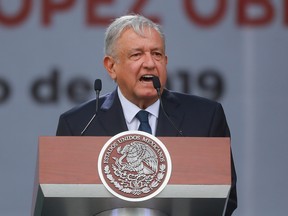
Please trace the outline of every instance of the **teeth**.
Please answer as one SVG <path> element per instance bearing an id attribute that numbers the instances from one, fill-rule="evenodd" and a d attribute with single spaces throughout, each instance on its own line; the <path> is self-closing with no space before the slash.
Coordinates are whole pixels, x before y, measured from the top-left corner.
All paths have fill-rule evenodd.
<path id="1" fill-rule="evenodd" d="M 153 77 L 153 75 L 143 75 L 140 79 L 140 81 L 145 81 L 149 82 L 152 81 Z"/>
<path id="2" fill-rule="evenodd" d="M 144 75 L 143 78 L 153 78 L 153 75 Z"/>

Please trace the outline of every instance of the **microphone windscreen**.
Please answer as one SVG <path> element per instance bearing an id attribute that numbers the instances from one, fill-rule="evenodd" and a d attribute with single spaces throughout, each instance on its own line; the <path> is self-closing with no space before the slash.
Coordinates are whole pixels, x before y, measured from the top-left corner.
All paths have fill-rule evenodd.
<path id="1" fill-rule="evenodd" d="M 97 91 L 101 91 L 102 89 L 102 81 L 100 79 L 96 79 L 94 83 L 94 90 Z"/>
<path id="2" fill-rule="evenodd" d="M 160 77 L 155 76 L 154 75 L 152 79 L 153 81 L 153 85 L 156 90 L 161 88 L 161 84 L 159 78 Z"/>

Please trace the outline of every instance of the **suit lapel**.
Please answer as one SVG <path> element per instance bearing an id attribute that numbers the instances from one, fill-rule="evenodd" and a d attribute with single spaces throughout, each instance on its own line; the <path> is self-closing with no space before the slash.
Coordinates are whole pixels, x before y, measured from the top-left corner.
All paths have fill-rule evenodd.
<path id="1" fill-rule="evenodd" d="M 164 89 L 164 90 L 161 97 L 163 105 L 164 108 L 167 114 L 177 129 L 176 130 L 172 124 L 165 115 L 161 107 L 159 109 L 159 116 L 157 125 L 156 136 L 179 136 L 179 134 L 177 130 L 181 130 L 181 121 L 182 123 L 184 117 L 184 113 L 180 111 L 181 104 L 179 100 L 170 92 L 169 91 Z"/>
<path id="2" fill-rule="evenodd" d="M 113 136 L 121 132 L 126 131 L 128 130 L 124 116 L 122 108 L 117 92 L 117 90 L 115 90 L 109 95 L 107 97 L 101 107 L 95 120 L 94 131 L 93 133 L 99 136 Z"/>

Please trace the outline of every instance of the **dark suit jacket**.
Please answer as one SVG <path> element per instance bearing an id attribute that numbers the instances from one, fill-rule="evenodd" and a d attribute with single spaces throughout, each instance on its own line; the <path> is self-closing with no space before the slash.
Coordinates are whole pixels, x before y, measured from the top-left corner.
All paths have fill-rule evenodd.
<path id="1" fill-rule="evenodd" d="M 230 132 L 222 106 L 218 103 L 210 100 L 195 96 L 164 90 L 161 97 L 164 108 L 169 117 L 176 127 L 178 129 L 182 131 L 183 136 L 196 137 L 230 137 Z M 121 132 L 128 130 L 125 120 L 121 104 L 118 95 L 117 90 L 113 91 L 113 92 L 100 97 L 98 114 L 86 131 L 84 135 L 89 136 L 113 136 Z M 95 100 L 91 100 L 61 115 L 59 121 L 57 132 L 57 136 L 80 136 L 81 132 L 85 127 L 95 112 Z M 179 136 L 178 132 L 171 124 L 160 107 L 156 132 L 156 136 Z M 236 181 L 236 175 L 233 160 L 232 158 L 232 188 L 227 206 L 226 215 L 231 215 L 233 211 L 237 208 Z"/>

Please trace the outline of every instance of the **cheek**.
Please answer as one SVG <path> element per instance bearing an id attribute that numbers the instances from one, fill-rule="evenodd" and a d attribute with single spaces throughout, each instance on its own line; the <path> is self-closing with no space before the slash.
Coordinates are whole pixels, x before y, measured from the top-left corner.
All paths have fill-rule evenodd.
<path id="1" fill-rule="evenodd" d="M 113 73 L 109 73 L 109 74 L 111 78 L 111 79 L 116 80 L 117 76 L 115 72 L 111 72 Z"/>
<path id="2" fill-rule="evenodd" d="M 166 75 L 162 75 L 161 78 L 161 86 L 165 87 L 164 86 L 166 85 L 167 77 Z"/>
<path id="3" fill-rule="evenodd" d="M 135 80 L 135 69 L 134 69 L 132 64 L 124 64 L 120 66 L 115 70 L 115 78 L 117 78 L 117 80 L 118 84 L 125 85 L 127 89 Z"/>
<path id="4" fill-rule="evenodd" d="M 165 65 L 164 67 L 163 65 L 159 71 L 159 75 L 161 84 L 161 86 L 165 86 L 167 79 L 167 73 Z"/>
<path id="5" fill-rule="evenodd" d="M 140 74 L 141 69 L 141 65 L 140 65 L 136 63 L 131 63 L 133 64 L 126 65 L 126 66 L 123 71 L 122 76 L 125 76 L 125 79 L 131 82 L 133 82 L 137 79 L 138 75 L 139 72 Z"/>
<path id="6" fill-rule="evenodd" d="M 166 76 L 166 64 L 159 64 L 157 67 L 158 71 L 163 77 Z"/>
<path id="7" fill-rule="evenodd" d="M 114 68 L 113 72 L 114 70 L 114 72 L 111 77 L 114 76 L 114 79 L 119 79 L 123 78 L 124 75 L 125 77 L 127 69 L 124 64 L 117 63 L 119 64 L 115 64 Z"/>
<path id="8" fill-rule="evenodd" d="M 141 61 L 133 61 L 135 62 L 131 62 L 131 63 L 127 65 L 127 67 L 131 72 L 132 73 L 137 73 L 140 69 L 142 65 Z"/>

